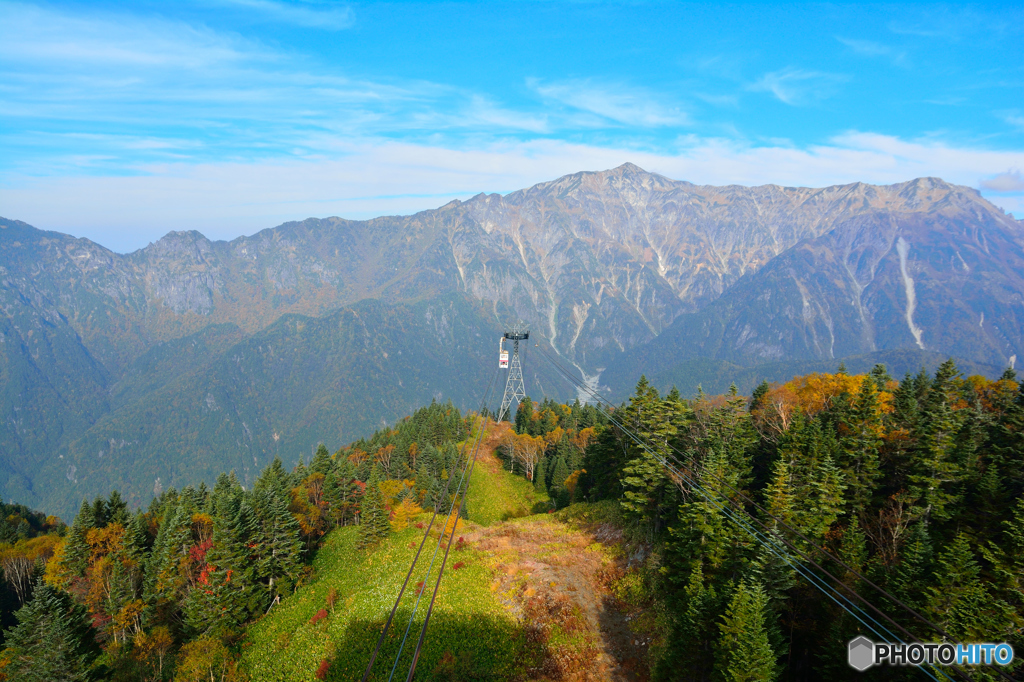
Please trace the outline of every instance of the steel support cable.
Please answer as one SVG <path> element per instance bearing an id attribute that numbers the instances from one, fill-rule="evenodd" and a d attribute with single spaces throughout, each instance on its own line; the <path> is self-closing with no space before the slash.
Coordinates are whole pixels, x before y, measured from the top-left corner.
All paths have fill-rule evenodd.
<path id="1" fill-rule="evenodd" d="M 854 609 L 862 614 L 891 637 L 904 643 L 884 626 L 851 601 L 837 589 L 829 585 L 812 572 L 795 562 L 793 558 L 775 543 L 772 535 L 766 535 L 752 527 L 735 514 L 733 509 L 724 506 L 708 492 L 707 488 L 676 468 L 669 462 L 655 452 L 634 433 L 602 408 L 596 408 L 614 424 L 653 456 L 667 469 L 689 484 L 693 490 L 703 497 L 748 534 L 782 559 L 838 605 L 875 634 L 879 634 L 877 630 L 847 608 L 826 590 L 831 590 Z M 803 555 L 811 564 L 837 582 L 842 583 L 810 558 Z M 768 527 L 741 509 L 739 510 L 767 530 Z M 731 503 L 728 497 L 722 496 L 726 501 Z M 779 537 L 784 543 L 786 538 Z M 794 551 L 800 552 L 794 547 Z"/>
<path id="2" fill-rule="evenodd" d="M 793 533 L 821 554 L 839 564 L 872 588 L 923 623 L 927 625 L 952 644 L 961 644 L 940 627 L 900 600 L 889 592 L 872 581 L 838 557 L 812 542 L 798 530 L 790 526 L 767 510 L 744 493 L 713 473 L 708 472 L 724 486 L 783 527 Z M 575 384 L 580 386 L 598 400 L 614 408 L 615 406 L 578 380 L 578 379 L 551 357 L 546 355 L 547 359 Z M 860 595 L 853 593 L 864 603 L 916 642 L 921 641 Z M 692 460 L 692 456 L 688 456 L 672 446 L 666 440 L 665 447 L 678 455 Z M 996 669 L 997 675 L 1012 682 L 1014 680 L 1000 669 Z M 954 668 L 969 679 L 973 679 L 965 670 L 954 666 Z M 668 455 L 682 466 L 687 466 L 674 455 Z M 811 559 L 794 547 L 793 549 L 809 560 Z M 790 546 L 788 540 L 782 539 Z M 762 526 L 761 522 L 751 515 Z"/>
<path id="3" fill-rule="evenodd" d="M 652 454 L 662 464 L 670 471 L 689 483 L 694 490 L 754 539 L 759 542 L 784 561 L 811 584 L 874 634 L 881 636 L 876 627 L 887 633 L 891 639 L 906 644 L 903 640 L 894 634 L 838 590 L 830 585 L 811 571 L 798 563 L 782 548 L 772 540 L 776 537 L 808 560 L 810 564 L 817 568 L 834 581 L 849 589 L 841 581 L 794 547 L 780 535 L 765 535 L 750 526 L 734 514 L 734 510 L 723 506 L 707 492 L 706 488 L 691 479 L 652 451 L 634 434 L 602 409 L 597 408 L 614 424 Z M 767 530 L 767 526 L 741 509 L 739 511 L 757 522 Z M 928 668 L 921 668 L 927 675 L 937 680 Z M 946 680 L 952 680 L 943 671 L 936 669 Z M 855 611 L 871 621 L 874 625 L 868 624 Z M 878 612 L 887 620 L 892 621 L 884 613 Z M 913 635 L 909 635 L 910 639 L 917 641 Z M 971 679 L 964 671 L 960 670 L 961 673 Z M 864 599 L 854 592 L 859 599 Z M 733 502 L 726 497 L 726 501 Z"/>
<path id="4" fill-rule="evenodd" d="M 416 668 L 427 628 L 437 596 L 440 584 L 457 527 L 459 515 L 456 515 L 455 522 L 453 526 L 435 584 L 433 592 L 412 659 L 406 682 L 411 682 Z M 469 478 L 471 479 L 472 472 L 477 458 L 478 448 L 473 452 L 473 457 L 469 467 Z M 460 515 L 468 493 L 469 483 L 468 480 L 459 507 Z M 443 539 L 444 532 L 440 535 Z"/>
<path id="5" fill-rule="evenodd" d="M 441 532 L 436 545 L 427 571 L 422 582 L 424 586 L 429 578 L 439 549 L 443 541 L 447 525 L 455 508 L 455 504 L 464 481 L 468 490 L 469 481 L 467 477 L 467 469 L 470 476 L 472 472 L 469 456 L 466 461 L 459 484 L 455 492 Z M 388 682 L 392 680 L 396 670 L 422 596 L 424 588 L 421 587 L 412 610 L 390 673 L 388 678 Z M 486 417 L 481 417 L 481 427 L 472 451 L 472 461 L 475 461 L 476 453 L 485 433 Z M 484 399 L 484 407 L 490 392 L 490 386 Z M 458 515 L 462 513 L 462 506 L 460 502 Z M 480 413 L 484 412 L 482 406 Z M 458 517 L 456 517 L 456 526 Z M 454 525 L 452 533 L 454 534 Z"/>
<path id="6" fill-rule="evenodd" d="M 429 565 L 423 581 L 423 586 L 418 593 L 391 670 L 388 678 L 388 682 L 392 680 L 396 670 L 422 596 L 426 583 L 430 576 L 439 550 L 447 530 L 448 523 L 456 509 L 456 504 L 464 481 L 468 490 L 467 470 L 471 477 L 472 469 L 469 458 L 468 457 L 460 481 L 453 498 Z M 483 438 L 485 430 L 486 418 L 482 418 L 481 429 L 473 449 L 473 460 L 475 463 L 475 455 Z M 453 537 L 458 520 L 458 516 L 462 511 L 462 504 L 460 499 L 459 506 L 451 537 Z M 440 573 L 443 573 L 444 565 L 443 561 L 438 578 L 440 582 Z M 447 550 L 444 557 L 447 558 Z"/>
<path id="7" fill-rule="evenodd" d="M 805 536 L 789 526 L 756 503 L 722 479 L 708 470 L 709 474 L 716 479 L 772 518 L 780 525 L 795 533 L 828 558 L 834 559 L 868 584 L 881 592 L 935 629 L 947 639 L 952 639 L 940 628 L 921 616 L 885 591 L 864 577 L 857 571 L 829 553 L 808 540 Z M 812 559 L 779 534 L 778 538 L 808 562 L 830 578 L 838 583 L 880 616 L 906 635 L 910 640 L 920 643 L 919 639 L 900 625 L 862 596 L 853 591 L 840 580 L 827 571 Z M 690 478 L 663 459 L 627 428 L 604 410 L 599 407 L 597 408 L 615 425 L 646 450 L 667 468 L 681 478 L 689 482 L 691 486 L 698 487 Z M 574 375 L 559 364 L 542 351 L 546 358 L 554 366 L 575 385 L 584 390 L 601 402 L 615 407 L 587 386 L 578 381 Z M 767 526 L 744 509 L 738 510 L 767 530 Z M 958 667 L 952 668 L 970 680 L 973 679 L 968 673 Z M 1012 679 L 997 669 L 996 673 L 1012 682 Z M 667 444 L 668 448 L 685 457 L 684 455 Z M 728 496 L 722 497 L 732 503 Z M 864 612 L 859 607 L 853 606 L 859 611 Z M 850 614 L 856 618 L 854 614 L 844 607 Z M 673 457 L 682 466 L 684 464 Z M 876 622 L 880 628 L 881 624 Z"/>
<path id="8" fill-rule="evenodd" d="M 424 532 L 423 537 L 408 571 L 399 593 L 372 654 L 366 670 L 362 678 L 362 682 L 367 682 L 380 650 L 396 613 L 402 597 L 407 587 L 412 574 L 419 559 L 429 533 L 436 519 L 439 510 L 435 504 L 435 509 L 430 521 Z M 490 393 L 493 388 L 495 379 L 500 372 L 500 367 L 492 376 L 484 395 L 482 405 L 486 405 Z M 445 496 L 447 496 L 450 484 L 454 476 L 450 476 L 445 487 Z"/>

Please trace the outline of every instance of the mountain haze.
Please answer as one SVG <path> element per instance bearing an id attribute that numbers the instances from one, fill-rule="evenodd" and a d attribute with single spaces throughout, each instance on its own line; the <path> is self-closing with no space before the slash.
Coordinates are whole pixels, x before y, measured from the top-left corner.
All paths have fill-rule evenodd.
<path id="1" fill-rule="evenodd" d="M 492 374 L 497 335 L 515 319 L 530 324 L 540 344 L 619 395 L 643 372 L 670 377 L 679 363 L 714 362 L 716 367 L 827 361 L 905 350 L 909 359 L 951 354 L 994 372 L 1016 361 L 1024 346 L 1024 228 L 975 192 L 929 177 L 889 186 L 857 184 L 821 188 L 700 186 L 668 179 L 628 164 L 609 171 L 578 173 L 503 196 L 484 194 L 410 216 L 358 221 L 330 218 L 288 223 L 228 242 L 211 241 L 195 231 L 174 232 L 136 252 L 120 255 L 92 242 L 0 218 L 0 345 L 2 477 L 0 495 L 66 513 L 82 498 L 115 485 L 140 502 L 160 486 L 178 485 L 234 467 L 245 481 L 277 455 L 291 462 L 324 439 L 333 448 L 403 415 L 432 397 L 476 408 Z M 528 391 L 569 398 L 573 393 L 538 359 L 527 363 Z"/>

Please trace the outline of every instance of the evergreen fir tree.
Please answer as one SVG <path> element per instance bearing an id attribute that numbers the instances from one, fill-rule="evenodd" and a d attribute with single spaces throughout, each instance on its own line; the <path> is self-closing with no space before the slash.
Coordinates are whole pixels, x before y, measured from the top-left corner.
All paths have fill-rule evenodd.
<path id="1" fill-rule="evenodd" d="M 108 509 L 106 501 L 101 496 L 97 496 L 92 505 L 92 523 L 94 528 L 104 528 L 108 523 Z"/>
<path id="2" fill-rule="evenodd" d="M 109 499 L 106 505 L 107 509 L 108 524 L 118 523 L 124 527 L 128 526 L 131 517 L 127 509 L 127 504 L 122 498 L 119 491 L 115 490 L 110 493 Z"/>
<path id="3" fill-rule="evenodd" d="M 560 457 L 555 461 L 550 480 L 550 485 L 552 489 L 561 488 L 564 486 L 565 481 L 571 473 L 569 470 L 564 458 Z"/>
<path id="4" fill-rule="evenodd" d="M 1024 495 L 1024 380 L 1019 385 L 1013 400 L 1002 411 L 991 430 L 991 460 L 1003 474 L 1002 486 L 1010 500 Z"/>
<path id="5" fill-rule="evenodd" d="M 749 411 L 754 411 L 763 407 L 763 401 L 765 400 L 770 389 L 769 385 L 767 381 L 762 381 L 754 390 L 751 395 L 749 406 Z"/>
<path id="6" fill-rule="evenodd" d="M 715 622 L 719 613 L 719 604 L 713 587 L 706 585 L 701 565 L 697 563 L 693 568 L 683 594 L 684 609 L 681 616 L 674 625 L 670 641 L 665 654 L 658 663 L 655 673 L 655 680 L 673 681 L 680 679 L 680 669 L 686 669 L 686 679 L 692 682 L 710 682 L 713 678 L 715 667 L 715 638 L 708 635 L 716 630 Z"/>
<path id="7" fill-rule="evenodd" d="M 291 487 L 291 477 L 285 470 L 279 457 L 275 457 L 273 461 L 262 471 L 254 486 L 254 490 L 271 490 L 277 495 L 286 496 Z"/>
<path id="8" fill-rule="evenodd" d="M 560 457 L 555 461 L 550 480 L 550 496 L 559 508 L 569 505 L 569 494 L 564 485 L 565 481 L 569 476 L 570 472 L 566 463 L 564 457 Z"/>
<path id="9" fill-rule="evenodd" d="M 924 589 L 928 582 L 933 560 L 932 544 L 926 524 L 918 523 L 910 529 L 909 538 L 898 563 L 889 578 L 892 591 L 902 601 L 916 610 L 923 608 L 925 600 Z"/>
<path id="10" fill-rule="evenodd" d="M 928 589 L 928 599 L 927 610 L 956 641 L 995 642 L 1004 641 L 1014 630 L 1013 623 L 1014 619 L 1012 606 L 993 595 L 980 577 L 981 571 L 965 535 L 961 533 L 954 540 L 939 556 L 932 584 Z"/>
<path id="11" fill-rule="evenodd" d="M 843 471 L 846 485 L 849 492 L 848 502 L 850 511 L 867 508 L 875 491 L 876 482 L 880 475 L 879 454 L 884 429 L 876 381 L 868 375 L 864 380 L 848 414 L 841 421 L 843 435 L 840 444 L 839 465 Z"/>
<path id="12" fill-rule="evenodd" d="M 539 493 L 547 493 L 545 464 L 547 457 L 541 456 L 536 466 L 534 474 L 534 484 L 535 490 Z"/>
<path id="13" fill-rule="evenodd" d="M 358 547 L 363 548 L 370 547 L 388 535 L 390 528 L 388 511 L 385 507 L 383 497 L 379 486 L 381 479 L 379 470 L 375 467 L 373 473 L 368 481 L 362 504 L 362 513 L 359 531 Z"/>
<path id="14" fill-rule="evenodd" d="M 922 416 L 920 444 L 909 477 L 912 492 L 918 499 L 926 519 L 946 520 L 951 514 L 950 506 L 956 502 L 960 470 L 953 457 L 956 434 L 960 426 L 957 416 L 952 409 L 954 387 L 952 382 L 958 374 L 955 364 L 951 359 L 940 366 L 930 387 L 927 391 Z"/>
<path id="15" fill-rule="evenodd" d="M 881 392 L 887 390 L 889 382 L 894 379 L 889 374 L 885 365 L 880 363 L 874 365 L 872 369 L 869 373 L 869 377 L 874 381 L 877 391 Z"/>
<path id="16" fill-rule="evenodd" d="M 768 534 L 771 545 L 762 543 L 749 569 L 749 582 L 761 585 L 764 591 L 769 611 L 766 617 L 766 628 L 770 644 L 777 658 L 782 659 L 786 654 L 789 646 L 780 626 L 780 621 L 789 601 L 789 592 L 797 583 L 797 576 L 792 566 L 782 557 L 788 552 L 777 527 L 772 527 Z"/>
<path id="17" fill-rule="evenodd" d="M 289 510 L 285 498 L 274 493 L 271 488 L 254 491 L 251 499 L 255 520 L 250 543 L 253 547 L 252 559 L 255 571 L 254 576 L 264 587 L 268 601 L 291 592 L 301 566 L 302 554 L 299 524 Z"/>
<path id="18" fill-rule="evenodd" d="M 515 431 L 520 434 L 525 434 L 530 433 L 533 420 L 533 402 L 527 395 L 517 407 L 514 424 Z"/>
<path id="19" fill-rule="evenodd" d="M 697 564 L 701 564 L 701 571 L 710 584 L 723 588 L 731 577 L 741 572 L 745 560 L 743 543 L 737 541 L 736 526 L 727 520 L 722 513 L 720 501 L 716 504 L 699 494 L 692 494 L 680 505 L 676 523 L 669 527 L 669 541 L 666 547 L 666 564 L 673 566 L 673 572 L 684 581 Z M 699 482 L 706 489 L 715 490 L 712 480 L 728 480 L 724 458 L 720 453 L 712 453 L 706 463 Z"/>
<path id="20" fill-rule="evenodd" d="M 69 577 L 83 576 L 87 566 L 90 550 L 85 534 L 92 528 L 92 510 L 87 502 L 83 502 L 82 510 L 76 518 L 68 532 L 64 544 L 62 561 L 65 575 Z"/>
<path id="21" fill-rule="evenodd" d="M 243 623 L 263 605 L 261 595 L 257 593 L 256 571 L 248 544 L 256 538 L 256 517 L 248 503 L 242 499 L 241 490 L 234 490 L 223 474 L 215 491 L 215 509 L 212 546 L 206 555 L 206 566 L 199 578 L 199 584 L 189 593 L 184 609 L 187 627 L 195 635 L 229 633 Z"/>
<path id="22" fill-rule="evenodd" d="M 66 593 L 39 581 L 35 587 L 33 599 L 15 613 L 18 624 L 5 632 L 5 642 L 10 663 L 4 671 L 8 679 L 23 682 L 83 682 L 101 678 L 103 671 L 93 669 L 93 663 L 101 652 L 94 639 L 85 608 L 79 605 Z"/>
<path id="23" fill-rule="evenodd" d="M 730 682 L 772 682 L 778 675 L 778 668 L 775 654 L 770 645 L 766 628 L 767 599 L 760 585 L 744 582 L 740 583 L 733 595 L 719 626 L 721 635 L 716 653 L 717 671 L 722 678 Z"/>
<path id="24" fill-rule="evenodd" d="M 184 499 L 174 507 L 168 507 L 151 555 L 146 578 L 147 590 L 146 601 L 160 607 L 162 613 L 169 618 L 175 613 L 185 593 L 187 585 L 187 576 L 180 571 L 182 561 L 187 555 L 192 542 L 191 527 L 192 509 Z"/>
<path id="25" fill-rule="evenodd" d="M 319 443 L 309 467 L 310 473 L 319 473 L 325 475 L 332 469 L 332 461 L 327 447 L 323 443 Z"/>

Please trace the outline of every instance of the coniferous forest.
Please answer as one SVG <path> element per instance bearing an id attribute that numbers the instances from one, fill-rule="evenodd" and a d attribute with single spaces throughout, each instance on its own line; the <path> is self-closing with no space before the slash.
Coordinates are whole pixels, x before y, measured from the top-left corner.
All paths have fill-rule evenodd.
<path id="1" fill-rule="evenodd" d="M 857 574 L 881 587 L 961 642 L 1008 642 L 1024 653 L 1024 385 L 1010 369 L 998 380 L 961 376 L 950 360 L 931 376 L 924 372 L 894 380 L 880 364 L 866 375 L 810 374 L 780 385 L 761 384 L 748 399 L 735 393 L 684 400 L 675 389 L 663 397 L 642 378 L 630 400 L 614 412 L 615 422 L 653 446 L 653 455 L 616 425 L 601 424 L 581 461 L 562 455 L 557 445 L 535 465 L 537 486 L 548 486 L 557 502 L 618 500 L 634 539 L 652 551 L 638 572 L 640 598 L 651 606 L 653 643 L 648 662 L 655 680 L 783 680 L 925 678 L 921 670 L 892 668 L 856 673 L 846 663 L 846 643 L 867 629 L 727 516 L 737 507 L 764 523 L 771 535 L 785 536 L 846 586 L 886 612 L 923 642 L 942 641 L 942 637 L 864 583 Z M 516 430 L 562 443 L 557 405 L 534 412 L 528 403 L 517 418 Z M 735 504 L 723 505 L 702 497 L 661 462 L 674 455 L 683 475 Z M 995 672 L 972 668 L 973 679 L 997 679 Z M 824 548 L 842 564 L 811 552 L 811 546 Z"/>
<path id="2" fill-rule="evenodd" d="M 212 484 L 162 492 L 145 510 L 129 510 L 117 492 L 84 503 L 71 525 L 7 504 L 0 530 L 4 626 L 0 678 L 8 680 L 246 680 L 249 673 L 240 662 L 246 628 L 288 600 L 315 576 L 312 559 L 333 529 L 353 525 L 358 551 L 371 555 L 384 539 L 452 499 L 448 481 L 467 464 L 469 436 L 485 422 L 508 474 L 527 478 L 546 502 L 531 511 L 577 513 L 612 505 L 631 559 L 616 591 L 637 616 L 634 631 L 650 640 L 643 676 L 656 680 L 924 679 L 922 670 L 893 668 L 857 673 L 845 664 L 846 643 L 866 628 L 799 573 L 809 562 L 789 563 L 735 522 L 741 512 L 818 563 L 811 575 L 834 574 L 846 594 L 860 594 L 924 642 L 941 638 L 867 584 L 874 583 L 961 642 L 1009 642 L 1024 652 L 1024 385 L 1010 369 L 998 380 L 962 376 L 951 360 L 935 371 L 893 379 L 880 364 L 867 374 L 812 374 L 757 388 L 751 396 L 702 394 L 685 400 L 676 389 L 663 396 L 643 378 L 630 399 L 616 408 L 525 400 L 507 426 L 461 413 L 451 405 L 431 404 L 391 427 L 333 452 L 322 444 L 312 459 L 287 470 L 278 459 L 246 490 L 230 472 Z M 423 679 L 464 679 L 458 674 L 424 670 Z M 973 679 L 997 679 L 991 670 L 973 669 Z"/>

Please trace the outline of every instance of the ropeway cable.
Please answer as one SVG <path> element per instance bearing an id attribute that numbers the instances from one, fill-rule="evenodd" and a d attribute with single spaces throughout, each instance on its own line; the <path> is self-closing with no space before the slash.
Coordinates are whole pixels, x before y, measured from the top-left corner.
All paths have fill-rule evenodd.
<path id="1" fill-rule="evenodd" d="M 438 509 L 436 504 L 435 509 L 430 521 L 424 532 L 421 542 L 408 571 L 399 593 L 372 654 L 370 660 L 362 678 L 362 682 L 367 682 L 380 650 L 393 620 L 402 597 L 408 586 L 409 581 L 421 554 L 430 531 L 438 515 Z M 500 372 L 500 367 L 492 376 L 483 398 L 482 405 L 485 405 L 493 388 L 495 380 Z M 452 480 L 455 476 L 450 476 L 446 484 L 444 492 L 446 497 Z"/>
<path id="2" fill-rule="evenodd" d="M 411 663 L 406 682 L 411 682 L 415 672 L 428 625 L 439 589 L 440 584 L 457 527 L 460 514 L 468 493 L 469 482 L 468 481 L 459 506 L 460 513 L 455 516 L 455 520 L 438 574 L 431 599 L 421 630 Z M 479 449 L 475 448 L 469 468 L 469 474 L 470 480 Z M 486 426 L 486 417 L 483 425 Z M 477 444 L 479 447 L 480 439 Z M 443 539 L 443 531 L 441 536 Z M 482 427 L 481 436 L 483 432 Z"/>
<path id="3" fill-rule="evenodd" d="M 410 566 L 410 568 L 383 630 L 380 636 L 362 679 L 364 682 L 368 679 L 375 661 L 402 597 L 408 585 L 411 576 L 415 568 L 433 524 L 437 517 L 439 510 L 435 504 L 435 510 L 430 522 L 424 532 L 423 538 Z M 481 405 L 485 405 L 500 369 L 493 374 Z M 446 484 L 444 493 L 446 498 L 454 476 L 450 476 Z M 465 473 L 465 468 L 463 468 L 463 476 Z M 446 515 L 446 527 L 448 517 Z"/>
<path id="4" fill-rule="evenodd" d="M 427 571 L 423 581 L 424 587 L 431 574 L 436 557 L 447 531 L 448 523 L 455 509 L 455 502 L 459 500 L 459 510 L 449 538 L 449 549 L 458 521 L 458 514 L 461 514 L 461 501 L 459 497 L 464 480 L 468 489 L 467 471 L 470 477 L 473 469 L 468 457 L 466 464 L 463 468 L 462 476 L 453 498 Z M 388 679 L 389 682 L 393 679 L 396 670 L 416 613 L 423 594 L 424 589 L 420 588 L 418 595 L 407 624 Z M 475 462 L 475 454 L 483 437 L 487 418 L 483 418 L 477 440 L 474 446 L 472 462 Z M 444 559 L 440 568 L 437 580 L 438 584 L 443 573 L 448 551 L 446 550 Z M 424 623 L 424 633 L 427 619 L 429 620 L 429 611 Z M 432 609 L 433 601 L 432 597 L 430 608 Z M 415 657 L 413 665 L 415 667 Z"/>
<path id="5" fill-rule="evenodd" d="M 732 521 L 782 560 L 795 571 L 847 612 L 867 629 L 881 637 L 881 633 L 873 626 L 880 628 L 893 639 L 903 642 L 889 630 L 865 613 L 837 590 L 797 562 L 774 542 L 771 535 L 766 535 L 751 526 L 735 514 L 733 509 L 724 506 L 711 496 L 703 485 L 699 484 L 678 470 L 643 443 L 637 435 L 625 427 L 616 419 L 602 408 L 596 408 L 611 421 L 657 459 L 671 472 L 690 483 L 691 487 L 713 505 L 727 518 Z M 841 597 L 847 604 L 873 622 L 874 626 L 867 623 L 859 616 L 848 608 L 833 595 L 830 590 Z M 824 572 L 812 559 L 811 563 Z M 829 574 L 833 580 L 840 581 Z M 937 679 L 929 672 L 933 679 Z"/>
<path id="6" fill-rule="evenodd" d="M 948 639 L 952 639 L 940 628 L 918 614 L 881 588 L 865 578 L 857 571 L 810 541 L 804 536 L 755 503 L 748 497 L 712 472 L 708 469 L 707 472 L 742 497 L 753 504 L 775 520 L 779 524 L 795 533 L 805 540 L 810 545 L 830 558 L 835 560 L 867 583 L 876 588 L 895 602 L 902 606 L 934 628 Z M 843 586 L 875 612 L 902 632 L 913 641 L 920 641 L 916 637 L 877 608 L 863 597 L 847 586 L 840 580 L 834 576 L 793 545 L 780 534 L 777 535 L 778 539 L 827 576 Z M 610 421 L 652 455 L 670 471 L 690 483 L 693 488 L 702 494 L 707 500 L 711 501 L 703 487 L 692 480 L 685 474 L 674 467 L 665 459 L 661 457 L 636 435 L 598 405 L 598 408 Z M 592 389 L 581 382 L 571 373 L 554 360 L 546 353 L 542 352 L 551 364 L 575 385 L 587 392 L 599 401 L 611 406 L 611 404 Z M 830 587 L 855 609 L 869 618 L 884 630 L 888 630 L 838 591 Z M 741 509 L 740 511 L 767 530 L 767 526 L 754 516 Z M 969 679 L 972 679 L 968 673 L 958 667 L 953 668 Z M 863 621 L 847 608 L 842 608 L 864 625 Z M 686 456 L 681 453 L 666 442 L 666 446 L 681 455 Z M 1008 679 L 1013 680 L 997 669 L 996 673 Z M 739 519 L 733 519 L 735 523 L 740 524 Z M 778 554 L 776 546 L 772 552 Z M 728 496 L 723 496 L 725 500 L 729 500 Z M 749 533 L 754 529 L 745 529 Z M 949 678 L 945 674 L 939 671 L 943 676 Z M 792 565 L 791 561 L 786 562 Z M 896 636 L 894 639 L 900 640 Z"/>
<path id="7" fill-rule="evenodd" d="M 894 603 L 934 630 L 946 640 L 954 644 L 960 644 L 942 628 L 926 618 L 883 588 L 879 586 L 838 557 L 812 542 L 798 530 L 788 525 L 721 477 L 709 472 L 720 482 L 740 497 L 806 542 L 810 547 L 839 564 Z M 914 641 L 921 642 L 916 637 L 881 611 L 862 596 L 853 591 L 856 597 Z M 576 378 L 556 361 L 548 356 L 548 360 L 576 385 L 580 383 Z M 609 405 L 614 409 L 614 405 L 586 386 L 581 386 L 599 401 Z M 807 560 L 817 566 L 811 559 L 780 535 L 780 539 Z M 665 441 L 666 448 L 681 456 L 692 460 L 692 456 L 686 455 Z M 996 674 L 1005 679 L 1013 682 L 1013 679 L 997 667 Z M 957 666 L 951 667 L 969 679 L 973 679 L 965 670 Z M 756 516 L 746 514 L 764 528 L 768 528 Z M 676 456 L 669 455 L 682 466 L 686 466 Z M 846 585 L 830 574 L 833 580 Z M 614 418 L 604 413 L 614 422 Z"/>
<path id="8" fill-rule="evenodd" d="M 440 534 L 426 574 L 422 583 L 425 587 L 426 582 L 429 578 L 438 552 L 447 530 L 448 523 L 455 508 L 455 501 L 459 499 L 459 495 L 463 482 L 466 481 L 466 488 L 468 491 L 469 480 L 467 477 L 467 470 L 470 477 L 472 473 L 472 468 L 470 460 L 467 456 L 466 464 L 463 468 L 462 476 L 454 494 L 451 505 Z M 389 682 L 393 679 L 396 670 L 417 610 L 425 588 L 421 587 L 406 627 L 388 679 Z M 481 420 L 480 430 L 472 451 L 473 452 L 472 461 L 475 463 L 476 453 L 482 440 L 486 430 L 486 417 L 482 417 Z M 482 413 L 493 386 L 493 377 L 492 382 L 485 395 L 480 412 Z M 443 573 L 444 567 L 443 561 L 438 578 L 438 584 L 440 581 L 440 573 Z M 458 516 L 450 537 L 454 537 L 455 527 L 458 521 Z M 460 502 L 458 514 L 462 511 Z M 431 609 L 433 604 L 433 598 L 431 601 Z M 495 372 L 495 377 L 500 371 L 499 367 L 499 372 Z M 447 550 L 445 556 L 445 561 L 447 557 Z M 429 610 L 428 615 L 427 619 L 429 619 Z"/>
<path id="9" fill-rule="evenodd" d="M 774 554 L 785 561 L 792 568 L 874 634 L 879 635 L 876 626 L 884 631 L 894 640 L 905 643 L 836 589 L 799 564 L 771 539 L 776 537 L 802 556 L 812 565 L 838 583 L 849 589 L 845 584 L 807 556 L 794 547 L 779 534 L 766 536 L 750 526 L 734 514 L 732 509 L 723 506 L 707 492 L 705 488 L 691 479 L 655 453 L 633 433 L 605 411 L 599 407 L 597 408 L 614 424 L 651 454 L 672 473 L 689 483 L 692 488 L 753 538 L 768 548 Z M 854 612 L 851 608 L 871 620 L 874 626 L 870 625 Z M 743 510 L 739 510 L 766 529 L 767 526 L 748 514 Z M 879 612 L 885 619 L 890 621 L 899 629 L 906 631 L 883 613 Z M 849 607 L 838 600 L 829 590 L 840 597 Z M 936 679 L 927 669 L 922 669 L 930 676 Z M 939 671 L 945 678 L 950 679 L 945 673 Z M 911 634 L 910 639 L 917 641 Z M 862 598 L 854 592 L 855 596 Z M 874 606 L 864 600 L 870 606 Z"/>

